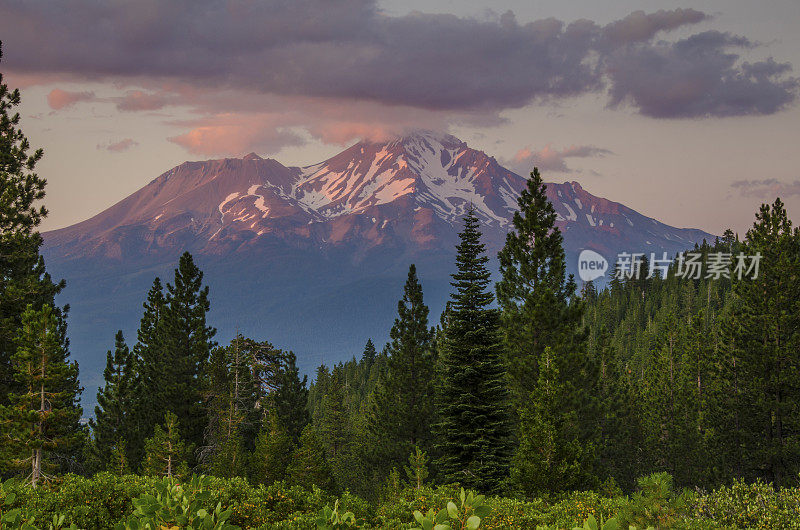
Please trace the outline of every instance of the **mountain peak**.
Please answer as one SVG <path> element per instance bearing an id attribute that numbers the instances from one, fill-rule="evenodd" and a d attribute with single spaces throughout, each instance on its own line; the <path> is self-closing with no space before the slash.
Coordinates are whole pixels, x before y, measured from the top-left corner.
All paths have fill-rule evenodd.
<path id="1" fill-rule="evenodd" d="M 243 157 L 242 159 L 245 160 L 263 160 L 263 158 L 253 152 L 251 152 Z"/>
<path id="2" fill-rule="evenodd" d="M 466 147 L 466 143 L 451 134 L 423 129 L 416 129 L 404 135 L 396 140 L 395 143 L 399 143 L 405 145 L 416 145 L 425 143 L 432 144 L 439 144 L 443 146 L 454 148 L 455 147 Z"/>

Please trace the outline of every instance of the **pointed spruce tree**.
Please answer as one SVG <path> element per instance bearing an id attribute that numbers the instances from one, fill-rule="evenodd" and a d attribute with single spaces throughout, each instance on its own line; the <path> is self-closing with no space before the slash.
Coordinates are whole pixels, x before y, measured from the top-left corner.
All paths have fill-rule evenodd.
<path id="1" fill-rule="evenodd" d="M 130 467 L 138 470 L 144 454 L 144 441 L 152 432 L 155 425 L 163 420 L 163 411 L 159 413 L 160 408 L 154 406 L 152 396 L 156 395 L 157 388 L 162 382 L 162 376 L 168 369 L 168 359 L 161 355 L 158 333 L 164 313 L 165 303 L 163 287 L 160 278 L 156 277 L 143 304 L 143 313 L 137 333 L 137 342 L 133 347 L 134 377 L 133 404 L 130 412 L 131 436 L 126 440 Z"/>
<path id="2" fill-rule="evenodd" d="M 277 377 L 277 387 L 272 396 L 272 402 L 278 420 L 286 431 L 292 443 L 298 443 L 301 433 L 310 420 L 308 408 L 309 391 L 307 385 L 307 376 L 300 377 L 298 368 L 296 364 L 296 355 L 290 351 L 283 361 Z"/>
<path id="3" fill-rule="evenodd" d="M 174 282 L 167 285 L 162 312 L 155 328 L 154 364 L 162 371 L 155 371 L 152 366 L 142 369 L 148 373 L 145 392 L 153 414 L 157 413 L 162 416 L 168 411 L 172 411 L 180 418 L 186 441 L 196 447 L 201 445 L 206 418 L 202 403 L 202 392 L 201 375 L 209 359 L 215 329 L 207 325 L 206 316 L 210 306 L 207 286 L 203 287 L 203 273 L 195 264 L 191 255 L 187 252 L 180 257 L 178 266 L 175 270 Z"/>
<path id="4" fill-rule="evenodd" d="M 114 351 L 108 351 L 106 367 L 104 371 L 104 386 L 97 391 L 97 405 L 95 409 L 95 417 L 89 421 L 93 438 L 90 448 L 90 465 L 96 471 L 106 470 L 111 463 L 112 450 L 119 447 L 119 441 L 128 439 L 136 427 L 132 425 L 130 414 L 133 408 L 134 374 L 133 356 L 124 339 L 123 333 L 120 329 L 116 334 Z"/>
<path id="5" fill-rule="evenodd" d="M 505 346 L 507 370 L 520 451 L 531 445 L 526 436 L 539 437 L 537 425 L 546 425 L 556 436 L 554 443 L 567 447 L 578 446 L 576 450 L 551 455 L 568 459 L 560 464 L 552 462 L 548 465 L 583 479 L 590 477 L 594 461 L 593 445 L 598 434 L 598 416 L 594 388 L 597 382 L 596 365 L 587 355 L 586 332 L 583 326 L 583 302 L 576 294 L 577 286 L 572 276 L 567 276 L 562 234 L 555 225 L 556 213 L 546 194 L 546 187 L 538 171 L 535 167 L 518 200 L 519 210 L 513 217 L 513 229 L 507 236 L 505 246 L 499 253 L 501 279 L 496 286 Z M 547 369 L 558 381 L 542 380 L 539 373 L 539 361 L 544 358 L 555 365 Z M 535 472 L 535 467 L 525 465 L 514 474 L 518 481 L 533 483 L 537 478 L 525 475 L 524 471 Z M 551 384 L 556 388 L 559 406 L 551 406 L 553 398 L 542 393 L 541 384 Z M 566 476 L 550 480 L 553 487 L 560 488 L 567 484 Z M 526 460 L 518 455 L 514 462 L 522 466 Z M 580 471 L 575 473 L 575 457 Z"/>
<path id="6" fill-rule="evenodd" d="M 16 468 L 23 471 L 34 488 L 47 478 L 49 471 L 57 469 L 57 461 L 71 458 L 82 440 L 82 431 L 78 423 L 82 413 L 78 401 L 82 390 L 79 384 L 77 362 L 69 360 L 65 326 L 58 311 L 49 305 L 45 305 L 38 311 L 31 306 L 22 314 L 22 325 L 17 337 L 17 349 L 12 358 L 17 391 L 9 393 L 10 403 L 0 409 L 3 437 L 2 454 L 11 468 Z"/>
<path id="7" fill-rule="evenodd" d="M 401 467 L 416 446 L 427 452 L 432 441 L 431 424 L 434 409 L 434 390 L 433 386 L 435 360 L 433 348 L 433 331 L 428 326 L 428 307 L 424 304 L 422 289 L 416 274 L 416 267 L 412 264 L 409 269 L 403 297 L 398 303 L 398 315 L 390 332 L 391 341 L 387 345 L 388 358 L 386 371 L 382 372 L 375 394 L 368 427 L 378 443 L 376 459 L 376 464 L 387 474 L 392 467 Z"/>
<path id="8" fill-rule="evenodd" d="M 276 481 L 285 480 L 286 470 L 290 463 L 294 447 L 291 439 L 273 411 L 269 413 L 261 428 L 256 439 L 255 447 L 250 459 L 249 472 L 249 478 L 252 483 L 270 485 Z"/>
<path id="9" fill-rule="evenodd" d="M 527 185 L 518 200 L 519 210 L 513 217 L 513 230 L 508 233 L 504 247 L 499 253 L 501 279 L 496 286 L 498 303 L 502 311 L 501 318 L 505 341 L 512 396 L 518 405 L 527 401 L 538 381 L 538 362 L 547 346 L 552 347 L 556 356 L 570 355 L 585 348 L 585 335 L 581 330 L 582 305 L 576 302 L 577 286 L 572 276 L 567 277 L 562 235 L 555 223 L 557 215 L 545 192 L 546 187 L 537 168 L 533 169 Z"/>
<path id="10" fill-rule="evenodd" d="M 438 423 L 435 427 L 438 470 L 442 478 L 488 494 L 498 493 L 508 476 L 509 470 L 511 425 L 508 407 L 509 401 L 498 310 L 491 307 L 494 297 L 488 289 L 490 279 L 484 245 L 480 241 L 479 220 L 471 208 L 465 218 L 456 255 L 457 272 L 452 275 L 455 292 L 451 294 L 446 328 L 440 343 L 440 388 L 436 399 Z"/>

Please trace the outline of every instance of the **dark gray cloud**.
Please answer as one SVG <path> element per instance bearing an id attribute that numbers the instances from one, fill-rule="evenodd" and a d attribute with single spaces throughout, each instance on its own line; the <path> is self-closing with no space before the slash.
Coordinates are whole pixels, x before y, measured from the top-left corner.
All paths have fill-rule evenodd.
<path id="1" fill-rule="evenodd" d="M 516 108 L 534 102 L 609 91 L 611 107 L 629 103 L 644 115 L 661 118 L 769 114 L 781 110 L 797 98 L 798 81 L 790 76 L 791 66 L 771 59 L 747 64 L 734 52 L 753 45 L 746 39 L 718 32 L 704 32 L 676 42 L 655 41 L 661 34 L 709 19 L 707 14 L 691 9 L 633 13 L 604 27 L 586 19 L 567 24 L 553 18 L 520 24 L 510 11 L 492 20 L 415 13 L 399 17 L 388 16 L 371 0 L 297 0 L 293 1 L 207 0 L 5 0 L 0 6 L 8 68 L 22 73 L 78 75 L 85 79 L 165 79 L 205 88 L 246 89 L 257 93 L 359 100 L 435 110 L 471 111 Z M 119 103 L 121 110 L 154 109 L 170 101 L 158 98 L 131 98 Z"/>
<path id="2" fill-rule="evenodd" d="M 611 82 L 609 106 L 615 107 L 623 103 L 630 103 L 645 115 L 657 118 L 693 118 L 713 116 L 717 117 L 766 114 L 772 114 L 784 108 L 797 98 L 798 79 L 785 76 L 792 70 L 790 65 L 769 59 L 755 63 L 739 62 L 739 56 L 729 50 L 740 48 L 749 48 L 754 45 L 745 38 L 715 31 L 706 31 L 673 43 L 639 44 L 616 50 L 604 59 Z"/>
<path id="3" fill-rule="evenodd" d="M 777 197 L 787 197 L 800 195 L 800 180 L 795 180 L 791 182 L 780 181 L 771 177 L 770 179 L 748 179 L 735 181 L 731 184 L 731 188 L 738 190 L 741 195 L 763 199 L 771 199 Z"/>

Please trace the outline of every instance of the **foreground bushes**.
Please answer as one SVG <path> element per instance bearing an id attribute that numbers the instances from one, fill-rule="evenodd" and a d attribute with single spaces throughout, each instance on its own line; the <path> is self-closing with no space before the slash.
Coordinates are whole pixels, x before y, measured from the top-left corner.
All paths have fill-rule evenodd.
<path id="1" fill-rule="evenodd" d="M 277 482 L 270 486 L 253 486 L 243 479 L 196 478 L 179 485 L 161 479 L 131 475 L 121 477 L 99 474 L 92 478 L 68 475 L 35 490 L 14 482 L 6 482 L 0 490 L 0 528 L 21 528 L 24 520 L 39 528 L 69 528 L 71 524 L 83 529 L 144 528 L 142 522 L 159 520 L 183 528 L 262 528 L 266 529 L 367 528 L 406 529 L 423 526 L 421 520 L 434 520 L 452 502 L 460 510 L 465 528 L 467 519 L 459 488 L 455 486 L 402 488 L 375 505 L 347 493 L 335 498 L 315 487 L 311 491 Z M 550 499 L 536 499 L 529 502 L 502 497 L 480 499 L 479 529 L 520 528 L 565 528 L 582 527 L 588 518 L 606 522 L 613 516 L 622 527 L 707 529 L 718 528 L 800 528 L 800 488 L 787 488 L 775 491 L 770 484 L 737 482 L 707 493 L 695 491 L 673 492 L 670 475 L 658 474 L 640 479 L 638 492 L 631 496 L 601 494 L 596 492 L 576 492 Z"/>

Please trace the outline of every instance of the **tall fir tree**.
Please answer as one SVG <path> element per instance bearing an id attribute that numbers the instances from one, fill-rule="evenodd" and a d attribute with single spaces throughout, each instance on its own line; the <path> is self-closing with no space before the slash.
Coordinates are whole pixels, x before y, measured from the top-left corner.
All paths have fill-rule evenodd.
<path id="1" fill-rule="evenodd" d="M 498 303 L 502 311 L 501 318 L 505 341 L 512 396 L 518 405 L 527 401 L 538 381 L 538 362 L 547 346 L 552 347 L 556 356 L 579 351 L 584 347 L 584 335 L 581 330 L 582 305 L 576 302 L 576 284 L 571 275 L 567 277 L 562 235 L 555 225 L 557 215 L 546 195 L 546 189 L 538 169 L 534 168 L 527 185 L 518 199 L 519 211 L 515 212 L 513 219 L 514 230 L 508 233 L 504 247 L 499 253 L 501 279 L 496 286 Z"/>
<path id="2" fill-rule="evenodd" d="M 367 370 L 371 369 L 378 355 L 375 347 L 373 342 L 370 337 L 370 339 L 368 339 L 362 354 L 362 358 L 365 364 Z"/>
<path id="3" fill-rule="evenodd" d="M 299 446 L 295 449 L 287 469 L 288 480 L 290 484 L 301 486 L 310 490 L 312 486 L 316 486 L 327 492 L 336 492 L 336 486 L 334 478 L 322 444 L 311 426 L 307 426 L 301 435 Z"/>
<path id="4" fill-rule="evenodd" d="M 409 270 L 403 297 L 398 303 L 398 315 L 390 332 L 391 342 L 387 345 L 388 359 L 387 368 L 381 375 L 378 386 L 375 391 L 373 405 L 370 416 L 369 429 L 378 442 L 377 465 L 387 473 L 393 467 L 401 467 L 416 446 L 427 452 L 432 442 L 431 426 L 434 409 L 434 377 L 435 359 L 433 345 L 433 331 L 428 326 L 428 307 L 424 304 L 422 288 L 417 277 L 415 265 L 411 264 Z"/>
<path id="5" fill-rule="evenodd" d="M 106 367 L 103 374 L 105 385 L 97 391 L 97 405 L 95 409 L 95 417 L 89 422 L 93 438 L 90 447 L 90 467 L 97 471 L 106 470 L 112 463 L 111 458 L 113 450 L 119 447 L 120 440 L 127 440 L 138 426 L 132 424 L 133 419 L 130 415 L 133 408 L 135 385 L 134 361 L 132 353 L 125 342 L 123 334 L 120 329 L 116 334 L 114 351 L 108 351 Z"/>
<path id="6" fill-rule="evenodd" d="M 276 481 L 284 480 L 294 449 L 291 439 L 273 411 L 269 413 L 261 428 L 255 443 L 255 447 L 250 459 L 249 478 L 253 483 L 269 485 Z"/>
<path id="7" fill-rule="evenodd" d="M 549 465 L 585 479 L 592 476 L 594 442 L 598 434 L 598 418 L 596 398 L 597 364 L 587 355 L 586 332 L 582 322 L 584 303 L 576 294 L 577 286 L 572 276 L 567 276 L 562 235 L 555 225 L 556 213 L 546 194 L 546 188 L 538 171 L 535 167 L 518 200 L 519 210 L 513 217 L 514 229 L 507 236 L 505 246 L 499 253 L 501 278 L 496 287 L 506 351 L 506 362 L 517 430 L 517 442 L 522 452 L 532 443 L 524 437 L 534 435 L 537 428 L 545 426 L 553 432 L 554 442 L 567 448 L 577 444 L 578 448 L 562 455 L 566 461 Z M 548 377 L 557 377 L 557 382 L 540 378 L 539 361 L 545 357 L 555 365 L 548 367 Z M 514 473 L 518 481 L 533 483 L 534 477 L 526 476 L 525 472 L 535 472 L 535 467 L 525 465 Z M 559 390 L 550 396 L 543 394 L 540 387 L 543 383 Z M 565 476 L 551 480 L 554 487 L 565 487 Z M 580 473 L 575 472 L 574 458 L 579 458 Z M 515 460 L 518 465 L 524 465 L 524 459 L 519 454 Z M 551 406 L 556 398 L 559 406 Z"/>
<path id="8" fill-rule="evenodd" d="M 782 487 L 794 481 L 800 468 L 800 419 L 797 414 L 800 403 L 800 383 L 796 376 L 800 368 L 800 230 L 793 228 L 782 200 L 776 199 L 772 206 L 762 205 L 753 226 L 746 235 L 742 252 L 747 262 L 747 256 L 760 256 L 758 272 L 745 270 L 742 279 L 734 282 L 735 307 L 729 324 L 727 342 L 732 345 L 731 352 L 739 373 L 741 399 L 737 400 L 743 474 L 749 479 L 762 478 Z"/>
<path id="9" fill-rule="evenodd" d="M 296 364 L 296 357 L 293 353 L 289 352 L 283 362 L 277 377 L 277 387 L 272 396 L 272 401 L 278 420 L 286 431 L 292 443 L 298 443 L 301 433 L 310 420 L 308 408 L 309 391 L 307 387 L 307 376 L 300 377 L 298 368 Z"/>
<path id="10" fill-rule="evenodd" d="M 144 440 L 153 432 L 153 427 L 163 419 L 163 412 L 159 413 L 158 407 L 154 407 L 151 396 L 162 382 L 162 376 L 168 369 L 168 359 L 161 355 L 158 333 L 165 310 L 165 300 L 163 286 L 160 279 L 156 276 L 143 304 L 143 313 L 137 333 L 137 342 L 133 348 L 136 388 L 134 392 L 134 402 L 130 412 L 132 429 L 131 437 L 126 441 L 129 457 L 129 465 L 134 469 L 138 469 L 144 454 Z"/>
<path id="11" fill-rule="evenodd" d="M 535 398 L 530 405 L 522 409 L 519 427 L 519 446 L 515 454 L 512 469 L 512 482 L 516 489 L 528 497 L 583 488 L 592 484 L 592 477 L 586 470 L 587 452 L 593 450 L 580 440 L 580 430 L 576 412 L 570 408 L 570 395 L 559 373 L 559 365 L 552 350 L 548 345 L 540 358 Z"/>
<path id="12" fill-rule="evenodd" d="M 70 459 L 82 441 L 82 431 L 78 423 L 82 413 L 79 403 L 79 397 L 82 390 L 79 384 L 77 363 L 69 360 L 65 326 L 58 311 L 46 304 L 38 311 L 31 306 L 22 314 L 22 326 L 17 337 L 17 349 L 12 358 L 17 391 L 11 392 L 9 396 L 10 404 L 0 409 L 4 435 L 3 456 L 12 467 L 28 470 L 27 477 L 34 488 L 47 476 L 47 471 L 56 469 L 60 466 L 59 461 Z"/>
<path id="13" fill-rule="evenodd" d="M 479 221 L 472 209 L 468 209 L 456 254 L 457 272 L 452 275 L 455 292 L 451 294 L 447 323 L 439 352 L 441 372 L 439 390 L 436 401 L 438 423 L 436 427 L 437 465 L 442 478 L 490 494 L 498 493 L 508 477 L 509 471 L 511 425 L 508 407 L 509 403 L 498 310 L 490 307 L 495 297 L 487 289 L 490 283 L 490 273 L 486 266 L 488 259 L 480 239 Z"/>
<path id="14" fill-rule="evenodd" d="M 3 80 L 3 75 L 0 71 L 0 188 L 2 192 L 0 196 L 0 405 L 9 404 L 10 392 L 20 393 L 24 391 L 15 377 L 12 359 L 16 351 L 16 337 L 22 322 L 22 315 L 30 304 L 37 311 L 47 304 L 55 307 L 54 298 L 65 286 L 64 281 L 54 282 L 45 270 L 44 262 L 38 251 L 43 241 L 36 229 L 47 214 L 45 207 L 39 204 L 45 193 L 46 180 L 33 171 L 43 155 L 41 148 L 30 153 L 31 146 L 20 127 L 20 115 L 15 109 L 22 103 L 19 89 L 11 90 Z M 0 64 L 2 61 L 2 45 L 0 41 Z"/>
<path id="15" fill-rule="evenodd" d="M 156 414 L 162 416 L 169 410 L 180 416 L 186 442 L 196 447 L 202 446 L 203 433 L 206 421 L 203 403 L 201 376 L 208 361 L 216 330 L 206 324 L 206 315 L 210 307 L 208 296 L 209 288 L 203 285 L 203 273 L 195 264 L 191 255 L 187 252 L 180 257 L 173 284 L 167 284 L 162 309 L 155 328 L 154 347 L 150 359 L 154 364 L 146 367 L 147 361 L 143 362 L 142 370 L 147 374 L 144 391 L 150 405 L 151 417 Z"/>
<path id="16" fill-rule="evenodd" d="M 204 444 L 200 449 L 198 458 L 204 469 L 215 476 L 230 477 L 243 473 L 245 462 L 245 448 L 243 432 L 249 423 L 255 423 L 255 405 L 256 401 L 255 388 L 251 372 L 252 362 L 248 350 L 241 347 L 243 340 L 238 333 L 229 346 L 216 348 L 212 351 L 209 364 L 205 368 L 204 381 L 207 386 L 205 394 L 205 407 L 209 418 L 204 434 Z"/>

